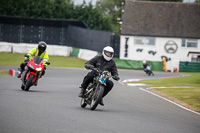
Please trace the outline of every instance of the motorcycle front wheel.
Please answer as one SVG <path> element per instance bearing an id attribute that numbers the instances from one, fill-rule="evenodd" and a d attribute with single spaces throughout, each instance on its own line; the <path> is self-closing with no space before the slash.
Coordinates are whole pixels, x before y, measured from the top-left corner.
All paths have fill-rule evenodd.
<path id="1" fill-rule="evenodd" d="M 95 93 L 92 97 L 92 102 L 91 100 L 90 108 L 91 110 L 95 110 L 99 103 L 102 99 L 104 91 L 104 86 L 103 85 L 99 85 L 98 89 L 97 87 L 96 89 L 97 89 Z"/>
<path id="2" fill-rule="evenodd" d="M 22 83 L 21 88 L 23 91 L 25 88 L 25 87 Z"/>
<path id="3" fill-rule="evenodd" d="M 25 89 L 23 90 L 28 91 L 29 91 L 30 88 L 33 84 L 33 82 L 35 75 L 31 74 L 28 79 L 26 83 Z"/>
<path id="4" fill-rule="evenodd" d="M 80 104 L 82 108 L 84 108 L 88 105 L 87 104 L 84 98 L 83 99 L 82 97 L 81 102 Z"/>

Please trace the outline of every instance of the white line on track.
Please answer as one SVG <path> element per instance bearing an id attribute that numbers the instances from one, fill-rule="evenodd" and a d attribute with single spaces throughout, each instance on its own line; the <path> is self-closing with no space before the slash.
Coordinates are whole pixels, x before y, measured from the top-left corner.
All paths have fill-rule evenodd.
<path id="1" fill-rule="evenodd" d="M 120 80 L 117 82 L 121 84 L 122 85 L 126 85 Z"/>
<path id="2" fill-rule="evenodd" d="M 158 97 L 171 103 L 186 110 L 196 114 L 199 115 L 200 115 L 200 113 L 196 112 L 185 107 L 170 100 L 163 97 L 152 92 L 147 90 L 140 87 L 139 89 L 146 92 Z"/>

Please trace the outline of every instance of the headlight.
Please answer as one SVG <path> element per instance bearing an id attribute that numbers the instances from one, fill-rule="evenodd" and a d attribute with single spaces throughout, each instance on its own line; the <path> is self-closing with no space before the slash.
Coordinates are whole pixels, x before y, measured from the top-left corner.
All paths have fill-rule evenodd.
<path id="1" fill-rule="evenodd" d="M 41 71 L 43 69 L 41 68 L 36 68 L 36 71 Z"/>

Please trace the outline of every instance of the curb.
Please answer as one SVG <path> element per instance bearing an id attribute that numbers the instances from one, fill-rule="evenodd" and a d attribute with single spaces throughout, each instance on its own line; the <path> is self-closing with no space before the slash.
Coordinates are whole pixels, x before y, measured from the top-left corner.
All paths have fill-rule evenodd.
<path id="1" fill-rule="evenodd" d="M 17 77 L 19 75 L 19 71 L 18 71 L 11 69 L 9 71 L 9 75 L 14 76 L 12 77 Z"/>

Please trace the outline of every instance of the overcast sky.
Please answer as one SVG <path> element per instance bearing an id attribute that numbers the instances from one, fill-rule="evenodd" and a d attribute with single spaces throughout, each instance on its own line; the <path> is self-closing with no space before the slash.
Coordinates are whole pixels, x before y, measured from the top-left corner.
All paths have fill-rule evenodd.
<path id="1" fill-rule="evenodd" d="M 74 4 L 79 5 L 77 4 L 82 4 L 83 2 L 83 0 L 73 0 L 74 2 Z M 194 0 L 183 0 L 184 3 L 194 3 L 196 1 Z M 97 0 L 85 0 L 87 4 L 88 3 L 91 1 L 92 1 L 92 4 L 95 5 Z"/>
<path id="2" fill-rule="evenodd" d="M 82 4 L 83 2 L 83 0 L 73 0 L 75 5 Z M 88 3 L 91 1 L 92 1 L 92 5 L 95 5 L 97 0 L 85 0 L 87 4 Z"/>
<path id="3" fill-rule="evenodd" d="M 196 1 L 194 0 L 183 0 L 184 3 L 194 3 Z"/>

